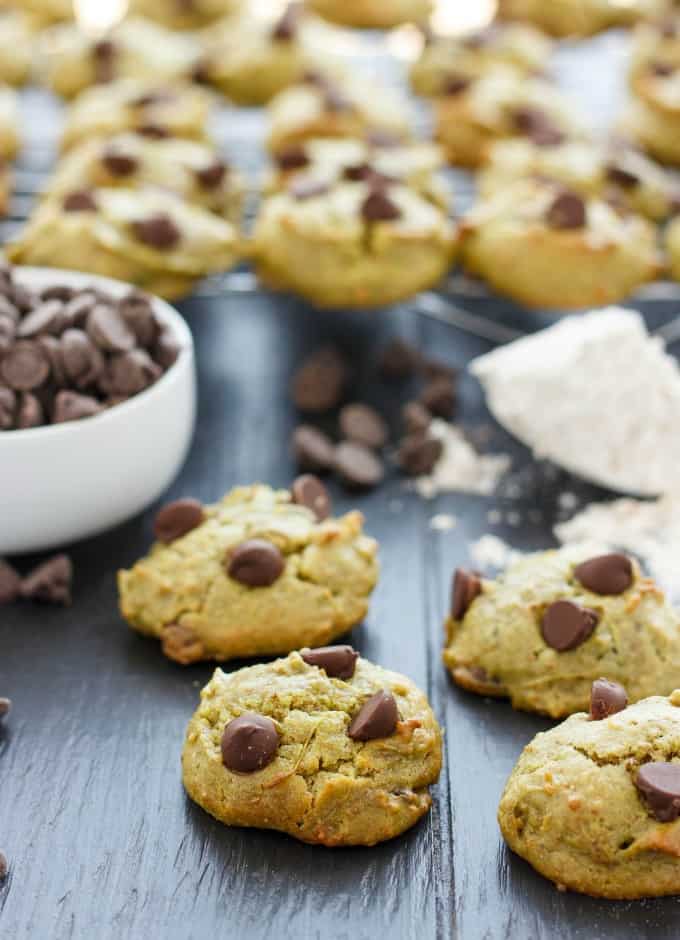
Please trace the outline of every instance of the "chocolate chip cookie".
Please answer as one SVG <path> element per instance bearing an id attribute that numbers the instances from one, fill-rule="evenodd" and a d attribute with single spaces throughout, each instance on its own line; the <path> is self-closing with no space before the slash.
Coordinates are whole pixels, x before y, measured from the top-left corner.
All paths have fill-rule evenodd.
<path id="1" fill-rule="evenodd" d="M 356 511 L 337 519 L 328 518 L 329 503 L 318 499 L 324 486 L 319 482 L 317 487 L 294 486 L 292 491 L 275 491 L 266 486 L 237 487 L 216 505 L 204 507 L 189 500 L 171 504 L 159 514 L 156 524 L 157 543 L 147 557 L 119 575 L 121 612 L 132 628 L 160 639 L 166 656 L 184 664 L 206 659 L 218 660 L 285 653 L 304 645 L 321 647 L 363 620 L 378 576 L 377 543 L 363 533 L 363 517 Z"/>
<path id="2" fill-rule="evenodd" d="M 437 781 L 441 766 L 441 732 L 426 698 L 408 678 L 373 665 L 348 646 L 299 651 L 268 665 L 256 665 L 227 675 L 218 669 L 201 694 L 201 703 L 189 725 L 182 758 L 184 784 L 191 798 L 217 819 L 229 825 L 274 829 L 305 842 L 329 846 L 372 845 L 395 837 L 414 825 L 431 807 L 428 786 Z"/>
<path id="3" fill-rule="evenodd" d="M 473 572 L 460 570 L 455 573 L 444 660 L 457 685 L 479 694 L 510 698 L 513 707 L 560 718 L 588 707 L 591 683 L 601 675 L 624 684 L 632 702 L 654 694 L 668 694 L 676 686 L 680 659 L 680 619 L 651 579 L 644 577 L 635 561 L 620 553 L 589 554 L 593 550 L 579 546 L 527 556 L 514 564 L 496 581 L 483 580 Z"/>
<path id="4" fill-rule="evenodd" d="M 560 888 L 613 899 L 631 899 L 680 893 L 680 762 L 677 755 L 680 736 L 680 689 L 666 697 L 650 697 L 626 707 L 626 692 L 620 685 L 601 679 L 594 684 L 590 714 L 577 713 L 555 728 L 536 737 L 523 752 L 505 787 L 498 813 L 500 828 L 510 848 Z"/>

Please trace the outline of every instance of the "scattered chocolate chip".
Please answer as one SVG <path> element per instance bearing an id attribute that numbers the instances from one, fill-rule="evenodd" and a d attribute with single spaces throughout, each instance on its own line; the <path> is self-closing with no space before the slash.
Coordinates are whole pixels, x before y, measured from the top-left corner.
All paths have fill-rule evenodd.
<path id="1" fill-rule="evenodd" d="M 291 396 L 296 407 L 302 411 L 318 413 L 333 409 L 341 402 L 348 379 L 348 367 L 343 357 L 336 348 L 330 346 L 319 349 L 308 358 L 294 375 L 291 385 Z"/>
<path id="2" fill-rule="evenodd" d="M 0 605 L 10 604 L 20 595 L 21 579 L 17 571 L 4 559 L 0 558 Z"/>
<path id="3" fill-rule="evenodd" d="M 432 414 L 424 405 L 417 401 L 410 401 L 402 408 L 402 415 L 405 427 L 410 434 L 415 434 L 427 432 L 432 421 Z"/>
<path id="4" fill-rule="evenodd" d="M 71 604 L 71 587 L 73 576 L 73 567 L 70 558 L 62 553 L 50 559 L 33 570 L 27 577 L 22 580 L 21 589 L 21 596 L 26 599 L 40 602 L 67 606 Z"/>
<path id="5" fill-rule="evenodd" d="M 339 420 L 340 429 L 345 438 L 375 450 L 379 450 L 386 445 L 389 435 L 389 431 L 386 423 L 380 414 L 374 409 L 362 403 L 353 403 L 344 406 L 340 411 Z"/>
<path id="6" fill-rule="evenodd" d="M 293 482 L 291 490 L 293 502 L 306 507 L 314 512 L 318 521 L 323 521 L 331 515 L 332 508 L 330 496 L 326 487 L 315 475 L 306 474 L 299 477 Z"/>
<path id="7" fill-rule="evenodd" d="M 306 153 L 303 145 L 291 145 L 277 154 L 275 158 L 278 166 L 281 170 L 285 171 L 305 168 L 310 164 L 310 160 Z"/>
<path id="8" fill-rule="evenodd" d="M 443 453 L 443 445 L 441 440 L 421 431 L 406 436 L 400 443 L 398 453 L 398 462 L 401 469 L 410 476 L 419 476 L 431 473 Z"/>
<path id="9" fill-rule="evenodd" d="M 640 183 L 639 177 L 635 174 L 621 166 L 610 162 L 605 168 L 605 174 L 607 179 L 611 182 L 625 189 L 632 189 Z"/>
<path id="10" fill-rule="evenodd" d="M 373 188 L 361 205 L 361 214 L 363 219 L 370 223 L 395 221 L 401 218 L 402 214 L 401 210 L 392 200 L 382 188 Z"/>
<path id="11" fill-rule="evenodd" d="M 177 246 L 181 239 L 181 232 L 173 220 L 167 213 L 160 212 L 147 218 L 132 222 L 132 230 L 139 241 L 158 251 L 167 251 Z"/>
<path id="12" fill-rule="evenodd" d="M 366 741 L 386 737 L 394 733 L 399 718 L 397 704 L 393 694 L 386 690 L 381 690 L 371 697 L 362 707 L 349 726 L 348 733 L 349 737 L 358 741 Z"/>
<path id="13" fill-rule="evenodd" d="M 304 177 L 300 176 L 295 178 L 291 183 L 289 187 L 289 193 L 298 201 L 305 201 L 326 194 L 330 188 L 327 182 L 311 177 Z"/>
<path id="14" fill-rule="evenodd" d="M 134 157 L 111 149 L 105 151 L 101 158 L 101 162 L 111 175 L 118 178 L 123 178 L 131 176 L 136 172 L 139 166 L 139 161 Z"/>
<path id="15" fill-rule="evenodd" d="M 13 428 L 16 408 L 16 393 L 11 389 L 5 386 L 0 385 L 0 430 L 5 431 Z"/>
<path id="16" fill-rule="evenodd" d="M 10 699 L 5 697 L 0 697 L 0 720 L 2 720 L 8 716 L 11 710 L 12 704 Z"/>
<path id="17" fill-rule="evenodd" d="M 389 379 L 407 379 L 415 374 L 420 364 L 420 354 L 414 346 L 398 338 L 393 340 L 385 347 L 380 356 L 378 367 L 382 376 Z"/>
<path id="18" fill-rule="evenodd" d="M 182 537 L 200 525 L 204 520 L 204 510 L 201 503 L 193 499 L 180 499 L 163 506 L 156 516 L 154 524 L 154 532 L 157 539 L 163 543 L 168 544 Z"/>
<path id="19" fill-rule="evenodd" d="M 56 424 L 79 420 L 97 415 L 102 411 L 102 406 L 96 398 L 67 390 L 61 390 L 55 397 L 52 415 L 52 422 Z"/>
<path id="20" fill-rule="evenodd" d="M 247 712 L 229 722 L 224 729 L 221 741 L 222 762 L 226 768 L 238 773 L 250 773 L 261 770 L 272 762 L 278 751 L 280 740 L 276 726 L 271 718 L 251 712 Z"/>
<path id="21" fill-rule="evenodd" d="M 463 619 L 472 603 L 482 592 L 482 583 L 480 578 L 476 573 L 459 567 L 454 573 L 452 585 L 451 606 L 451 618 L 458 621 Z"/>
<path id="22" fill-rule="evenodd" d="M 195 176 L 201 188 L 207 191 L 211 191 L 217 189 L 223 182 L 227 174 L 228 169 L 226 164 L 221 159 L 216 159 L 211 163 L 205 167 L 195 171 Z"/>
<path id="23" fill-rule="evenodd" d="M 298 3 L 290 3 L 284 13 L 275 25 L 271 35 L 274 40 L 288 42 L 294 40 L 297 34 L 301 10 L 301 5 Z"/>
<path id="24" fill-rule="evenodd" d="M 591 720 L 602 720 L 625 709 L 628 703 L 627 691 L 618 683 L 601 678 L 593 682 L 591 693 L 590 714 Z"/>
<path id="25" fill-rule="evenodd" d="M 324 670 L 329 677 L 346 680 L 353 677 L 359 655 L 350 645 L 339 645 L 307 650 L 300 655 L 307 664 Z"/>
<path id="26" fill-rule="evenodd" d="M 0 363 L 0 379 L 11 388 L 18 391 L 30 391 L 42 385 L 49 378 L 50 368 L 49 363 L 39 344 L 32 341 L 19 341 L 5 353 Z"/>
<path id="27" fill-rule="evenodd" d="M 34 395 L 28 392 L 22 393 L 17 414 L 17 429 L 28 429 L 38 427 L 44 424 L 44 413 L 42 405 L 39 399 Z"/>
<path id="28" fill-rule="evenodd" d="M 586 205 L 581 197 L 576 193 L 565 190 L 557 195 L 546 212 L 546 221 L 550 227 L 557 229 L 577 229 L 582 228 L 586 225 L 587 219 Z"/>
<path id="29" fill-rule="evenodd" d="M 16 335 L 21 338 L 32 338 L 41 334 L 58 335 L 66 324 L 64 313 L 64 303 L 55 299 L 45 301 L 24 317 L 18 325 Z"/>
<path id="30" fill-rule="evenodd" d="M 565 134 L 555 125 L 550 117 L 543 111 L 537 108 L 526 107 L 518 109 L 513 114 L 514 123 L 518 132 L 528 137 L 536 146 L 557 146 L 565 141 Z"/>
<path id="31" fill-rule="evenodd" d="M 137 348 L 128 352 L 114 355 L 109 362 L 106 374 L 105 386 L 108 394 L 128 396 L 139 394 L 155 382 L 162 375 L 162 370 L 151 358 L 145 350 Z"/>
<path id="32" fill-rule="evenodd" d="M 70 329 L 65 331 L 61 338 L 60 348 L 63 370 L 70 380 L 80 389 L 87 388 L 99 379 L 105 369 L 105 360 L 103 355 L 84 331 L 77 329 Z"/>
<path id="33" fill-rule="evenodd" d="M 381 483 L 384 477 L 384 467 L 382 462 L 370 449 L 359 443 L 348 441 L 344 441 L 337 446 L 335 457 L 335 469 L 346 486 L 353 489 L 363 489 L 372 488 Z"/>
<path id="34" fill-rule="evenodd" d="M 335 447 L 331 439 L 321 431 L 310 425 L 300 425 L 293 433 L 291 443 L 292 453 L 299 468 L 310 472 L 325 472 L 333 468 L 335 457 Z"/>
<path id="35" fill-rule="evenodd" d="M 96 211 L 98 207 L 96 200 L 93 195 L 89 190 L 82 190 L 69 193 L 63 198 L 62 206 L 65 212 L 86 212 Z"/>
<path id="36" fill-rule="evenodd" d="M 4 853 L 0 852 L 0 883 L 6 880 L 9 870 L 9 865 L 6 857 Z"/>
<path id="37" fill-rule="evenodd" d="M 672 822 L 680 816 L 680 764 L 661 762 L 651 762 L 641 766 L 635 779 L 635 785 L 648 806 L 653 816 L 661 822 Z"/>
<path id="38" fill-rule="evenodd" d="M 588 590 L 599 595 L 619 595 L 624 593 L 632 586 L 634 579 L 634 572 L 632 562 L 628 556 L 618 553 L 612 553 L 590 559 L 578 565 L 574 571 L 575 578 Z"/>
<path id="39" fill-rule="evenodd" d="M 456 96 L 464 92 L 470 87 L 471 83 L 470 79 L 456 75 L 450 75 L 445 78 L 442 89 L 442 93 L 447 96 Z"/>
<path id="40" fill-rule="evenodd" d="M 229 576 L 240 583 L 250 587 L 263 587 L 272 585 L 282 574 L 285 568 L 285 560 L 279 548 L 271 542 L 261 539 L 252 539 L 238 545 L 227 554 L 226 567 Z"/>
<path id="41" fill-rule="evenodd" d="M 457 392 L 455 382 L 443 377 L 435 379 L 428 383 L 421 393 L 419 402 L 433 415 L 446 419 L 451 419 L 455 413 L 457 402 Z"/>
<path id="42" fill-rule="evenodd" d="M 559 652 L 569 651 L 577 647 L 587 640 L 593 632 L 599 622 L 599 615 L 594 611 L 567 600 L 561 600 L 550 604 L 543 615 L 541 627 L 543 637 L 547 645 Z"/>

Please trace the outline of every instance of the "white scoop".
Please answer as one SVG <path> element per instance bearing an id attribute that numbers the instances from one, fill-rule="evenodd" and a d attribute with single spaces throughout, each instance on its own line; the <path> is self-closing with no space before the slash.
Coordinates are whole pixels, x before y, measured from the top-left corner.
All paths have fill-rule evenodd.
<path id="1" fill-rule="evenodd" d="M 666 352 L 662 340 L 650 336 L 640 314 L 614 307 L 562 320 L 554 326 L 511 343 L 473 361 L 469 367 L 485 389 L 489 408 L 497 420 L 534 452 L 537 458 L 546 458 L 577 475 L 616 491 L 648 496 L 680 491 L 680 367 Z"/>

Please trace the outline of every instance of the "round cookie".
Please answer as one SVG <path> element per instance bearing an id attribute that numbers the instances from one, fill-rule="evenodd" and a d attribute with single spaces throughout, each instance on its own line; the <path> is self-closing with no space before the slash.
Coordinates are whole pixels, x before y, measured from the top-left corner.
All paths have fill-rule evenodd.
<path id="1" fill-rule="evenodd" d="M 635 92 L 623 116 L 621 130 L 636 143 L 661 162 L 680 165 L 680 66 L 652 63 L 645 68 L 640 69 L 635 80 Z"/>
<path id="2" fill-rule="evenodd" d="M 385 306 L 407 298 L 438 283 L 453 263 L 457 242 L 456 228 L 442 209 L 405 185 L 388 181 L 370 171 L 364 179 L 327 184 L 313 178 L 296 177 L 287 192 L 273 195 L 263 202 L 253 235 L 253 251 L 259 275 L 272 286 L 298 293 L 318 306 L 336 308 L 364 308 Z"/>
<path id="3" fill-rule="evenodd" d="M 483 165 L 486 161 L 491 147 L 496 141 L 513 137 L 526 137 L 541 146 L 552 146 L 582 134 L 582 128 L 570 104 L 556 87 L 543 78 L 529 78 L 517 69 L 498 65 L 479 78 L 462 78 L 448 84 L 445 94 L 435 100 L 436 137 L 452 164 L 475 168 Z"/>
<path id="4" fill-rule="evenodd" d="M 360 28 L 387 29 L 409 22 L 424 23 L 429 17 L 433 7 L 432 0 L 307 0 L 308 7 L 324 18 L 343 25 Z"/>
<path id="5" fill-rule="evenodd" d="M 498 16 L 503 19 L 528 21 L 556 37 L 581 36 L 589 36 L 614 26 L 628 26 L 646 18 L 655 18 L 666 11 L 666 0 L 632 0 L 623 4 L 617 0 L 536 0 L 499 0 Z"/>
<path id="6" fill-rule="evenodd" d="M 173 29 L 182 30 L 197 29 L 239 10 L 243 4 L 243 0 L 176 0 L 130 0 L 130 13 L 148 18 Z"/>
<path id="7" fill-rule="evenodd" d="M 315 657 L 305 650 L 266 665 L 257 665 L 226 675 L 219 668 L 201 694 L 201 704 L 190 722 L 182 756 L 184 786 L 191 798 L 224 824 L 280 830 L 304 842 L 333 847 L 374 844 L 391 839 L 413 826 L 431 807 L 428 785 L 435 783 L 441 770 L 441 732 L 426 698 L 409 679 L 361 659 L 348 647 L 319 651 Z"/>
<path id="8" fill-rule="evenodd" d="M 490 150 L 487 164 L 478 177 L 479 191 L 485 199 L 510 186 L 518 179 L 533 177 L 545 178 L 561 183 L 585 197 L 601 197 L 626 207 L 655 221 L 662 221 L 678 211 L 680 204 L 680 186 L 667 171 L 638 151 L 620 144 L 608 147 L 584 140 L 568 140 L 554 146 L 538 146 L 528 139 L 515 138 L 496 143 Z"/>
<path id="9" fill-rule="evenodd" d="M 661 268 L 654 226 L 646 219 L 599 199 L 585 200 L 576 193 L 546 180 L 528 179 L 519 181 L 474 207 L 462 222 L 462 261 L 469 272 L 484 279 L 497 291 L 528 307 L 554 309 L 575 309 L 612 303 L 625 297 L 638 287 L 656 277 Z"/>
<path id="10" fill-rule="evenodd" d="M 477 694 L 509 697 L 514 708 L 560 717 L 588 708 L 591 685 L 601 674 L 626 686 L 631 701 L 674 690 L 680 666 L 680 619 L 666 601 L 660 589 L 625 556 L 593 556 L 599 562 L 586 566 L 592 559 L 588 547 L 579 546 L 527 556 L 512 565 L 497 581 L 487 581 L 461 569 L 455 575 L 452 609 L 446 625 L 447 641 L 443 659 L 457 684 Z"/>
<path id="11" fill-rule="evenodd" d="M 219 157 L 212 146 L 203 142 L 171 138 L 159 140 L 128 132 L 84 142 L 76 146 L 62 158 L 48 184 L 47 198 L 61 198 L 79 188 L 112 188 L 141 189 L 146 187 L 163 189 L 176 194 L 191 204 L 201 207 L 226 218 L 236 225 L 240 223 L 246 187 L 242 174 Z"/>
<path id="12" fill-rule="evenodd" d="M 79 270 L 110 277 L 135 284 L 154 294 L 170 299 L 184 296 L 197 280 L 210 274 L 227 270 L 237 264 L 239 248 L 238 233 L 232 224 L 205 210 L 189 205 L 176 195 L 161 190 L 97 189 L 72 191 L 59 200 L 47 200 L 37 208 L 16 240 L 7 247 L 7 255 L 16 263 Z"/>
<path id="13" fill-rule="evenodd" d="M 124 131 L 134 131 L 154 139 L 173 137 L 201 140 L 207 139 L 207 123 L 213 100 L 211 94 L 203 88 L 180 84 L 167 84 L 128 79 L 96 86 L 83 92 L 68 109 L 61 141 L 62 150 L 66 150 L 78 143 L 97 137 L 106 137 Z"/>
<path id="14" fill-rule="evenodd" d="M 205 659 L 219 660 L 286 653 L 301 646 L 324 646 L 364 619 L 378 575 L 377 543 L 363 533 L 363 517 L 356 511 L 337 519 L 319 520 L 314 510 L 293 502 L 291 493 L 263 486 L 237 487 L 219 503 L 190 518 L 191 527 L 156 529 L 160 539 L 148 555 L 130 570 L 119 573 L 120 604 L 123 615 L 133 629 L 160 638 L 166 655 L 184 664 Z M 171 503 L 171 522 L 178 509 Z"/>
<path id="15" fill-rule="evenodd" d="M 680 736 L 680 690 L 667 697 L 651 697 L 624 708 L 625 692 L 600 680 L 593 689 L 593 715 L 577 713 L 555 728 L 536 736 L 524 750 L 507 783 L 500 802 L 498 817 L 501 831 L 510 848 L 560 888 L 612 899 L 632 899 L 680 893 L 680 764 L 677 759 Z"/>
<path id="16" fill-rule="evenodd" d="M 458 37 L 427 34 L 422 52 L 412 67 L 410 74 L 411 84 L 416 94 L 429 97 L 445 94 L 448 88 L 458 81 L 482 76 L 491 68 L 500 65 L 513 66 L 527 76 L 542 72 L 546 69 L 552 50 L 552 43 L 539 31 L 528 25 L 511 23 L 494 23 L 484 29 Z"/>

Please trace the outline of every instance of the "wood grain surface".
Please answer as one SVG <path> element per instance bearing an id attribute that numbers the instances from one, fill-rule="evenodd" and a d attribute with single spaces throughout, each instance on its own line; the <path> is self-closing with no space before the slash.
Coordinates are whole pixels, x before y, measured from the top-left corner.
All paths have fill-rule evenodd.
<path id="1" fill-rule="evenodd" d="M 502 786 L 524 744 L 548 723 L 454 689 L 441 664 L 442 627 L 453 566 L 467 559 L 467 543 L 489 529 L 485 516 L 493 500 L 448 494 L 428 504 L 408 491 L 394 472 L 382 489 L 358 500 L 334 489 L 339 511 L 358 503 L 367 516 L 367 529 L 381 541 L 382 577 L 367 622 L 350 635 L 364 656 L 409 675 L 428 691 L 446 733 L 446 761 L 429 817 L 404 837 L 372 849 L 334 850 L 305 846 L 279 834 L 225 828 L 188 801 L 181 786 L 179 760 L 185 726 L 212 667 L 181 668 L 164 660 L 156 643 L 129 632 L 116 611 L 115 571 L 147 551 L 154 510 L 107 535 L 72 547 L 77 573 L 74 607 L 66 610 L 19 606 L 3 609 L 0 620 L 0 694 L 12 697 L 15 710 L 0 737 L 0 847 L 10 859 L 11 874 L 0 890 L 0 936 L 5 940 L 190 940 L 208 938 L 463 938 L 467 940 L 592 940 L 635 937 L 676 938 L 680 935 L 679 901 L 611 903 L 560 893 L 504 848 L 494 816 Z M 200 367 L 200 418 L 190 458 L 170 494 L 213 500 L 234 484 L 259 480 L 286 486 L 295 472 L 288 453 L 288 437 L 296 419 L 284 390 L 302 354 L 329 340 L 342 343 L 357 367 L 354 394 L 384 408 L 394 425 L 409 388 L 385 384 L 375 374 L 375 351 L 395 334 L 460 367 L 488 346 L 445 325 L 427 321 L 407 307 L 384 314 L 320 315 L 295 302 L 248 294 L 187 301 L 182 307 L 194 333 Z M 512 451 L 525 483 L 520 501 L 504 501 L 501 509 L 540 509 L 544 523 L 496 530 L 523 549 L 547 545 L 560 490 L 567 488 L 591 499 L 599 493 L 568 478 L 531 466 L 527 454 L 496 429 L 489 447 Z M 464 381 L 460 416 L 472 428 L 488 422 L 476 383 Z M 457 528 L 435 532 L 429 522 L 438 511 L 456 515 Z"/>

